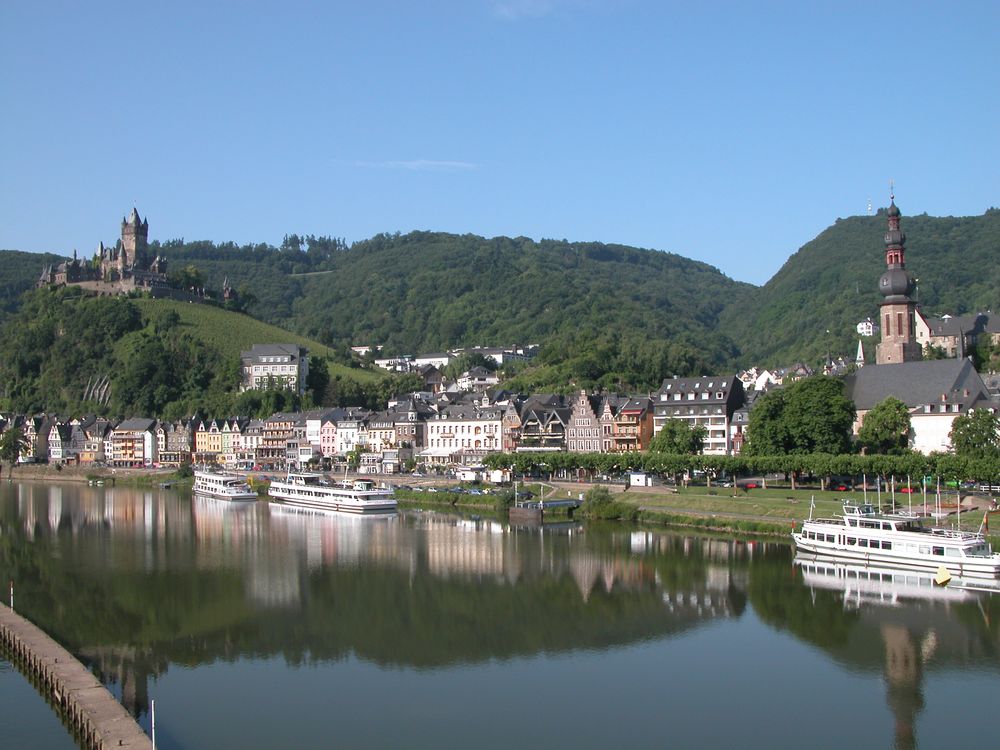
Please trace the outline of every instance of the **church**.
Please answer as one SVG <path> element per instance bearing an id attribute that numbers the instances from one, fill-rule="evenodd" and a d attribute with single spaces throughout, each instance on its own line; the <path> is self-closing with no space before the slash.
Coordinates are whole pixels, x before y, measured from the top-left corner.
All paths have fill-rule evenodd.
<path id="1" fill-rule="evenodd" d="M 926 454 L 950 449 L 950 431 L 955 418 L 976 408 L 996 408 L 982 379 L 969 358 L 923 361 L 923 349 L 916 336 L 917 307 L 913 297 L 916 283 L 905 267 L 905 236 L 900 227 L 901 214 L 892 197 L 887 213 L 888 228 L 884 236 L 886 270 L 879 279 L 881 340 L 876 349 L 876 364 L 862 367 L 846 378 L 847 396 L 854 402 L 856 413 L 854 433 L 858 432 L 865 414 L 885 398 L 892 396 L 904 402 L 910 409 L 912 449 Z"/>
<path id="2" fill-rule="evenodd" d="M 75 251 L 72 259 L 54 266 L 50 265 L 44 267 L 36 287 L 73 285 L 82 287 L 99 294 L 124 294 L 138 290 L 167 289 L 166 261 L 159 256 L 151 257 L 148 242 L 148 220 L 142 220 L 135 207 L 131 212 L 121 223 L 121 237 L 113 247 L 107 247 L 101 241 L 92 261 L 80 260 Z"/>

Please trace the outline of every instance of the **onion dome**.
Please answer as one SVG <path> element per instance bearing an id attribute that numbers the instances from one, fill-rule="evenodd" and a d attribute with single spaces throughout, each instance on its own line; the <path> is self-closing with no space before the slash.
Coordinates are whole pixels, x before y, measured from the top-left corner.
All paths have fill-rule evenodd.
<path id="1" fill-rule="evenodd" d="M 893 199 L 887 212 L 889 217 L 898 217 L 901 215 L 900 211 L 895 204 Z"/>
<path id="2" fill-rule="evenodd" d="M 908 301 L 910 296 L 915 291 L 915 283 L 909 273 L 902 268 L 889 268 L 880 278 L 879 285 L 879 292 L 888 302 L 903 301 Z"/>

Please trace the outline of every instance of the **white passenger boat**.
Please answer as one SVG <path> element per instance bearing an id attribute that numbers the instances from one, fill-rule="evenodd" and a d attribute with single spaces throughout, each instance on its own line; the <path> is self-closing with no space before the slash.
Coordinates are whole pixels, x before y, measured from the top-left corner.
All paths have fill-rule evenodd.
<path id="1" fill-rule="evenodd" d="M 843 516 L 830 519 L 810 519 L 804 522 L 801 530 L 792 534 L 797 549 L 809 553 L 834 557 L 839 560 L 931 571 L 938 571 L 943 567 L 953 575 L 994 579 L 1000 577 L 1000 554 L 995 554 L 982 534 L 923 525 L 923 518 L 914 514 L 902 513 L 879 514 L 870 503 L 858 504 L 848 501 L 843 506 Z"/>
<path id="2" fill-rule="evenodd" d="M 288 506 L 317 511 L 332 511 L 359 514 L 392 513 L 396 511 L 397 503 L 390 489 L 376 488 L 372 481 L 360 480 L 331 484 L 321 474 L 289 472 L 285 479 L 272 480 L 268 492 L 270 496 Z"/>
<path id="3" fill-rule="evenodd" d="M 219 499 L 241 502 L 258 500 L 258 495 L 247 483 L 243 478 L 237 475 L 217 472 L 208 470 L 199 469 L 194 471 L 195 480 L 193 489 L 196 494 Z"/>

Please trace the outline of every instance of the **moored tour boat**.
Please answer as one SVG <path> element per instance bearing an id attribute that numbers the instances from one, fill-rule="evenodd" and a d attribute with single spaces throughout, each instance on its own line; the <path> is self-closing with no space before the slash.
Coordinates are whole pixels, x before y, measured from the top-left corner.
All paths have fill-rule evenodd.
<path id="1" fill-rule="evenodd" d="M 219 499 L 241 502 L 254 501 L 258 499 L 258 495 L 247 483 L 243 478 L 237 475 L 221 473 L 202 469 L 194 470 L 195 480 L 193 490 L 196 494 Z"/>
<path id="2" fill-rule="evenodd" d="M 334 485 L 327 482 L 322 474 L 289 472 L 285 479 L 272 481 L 268 491 L 269 495 L 287 506 L 316 511 L 331 511 L 361 514 L 391 513 L 396 511 L 397 503 L 390 489 L 376 488 L 373 482 L 368 480 L 357 480 Z"/>
<path id="3" fill-rule="evenodd" d="M 983 534 L 922 525 L 923 517 L 906 513 L 877 514 L 871 504 L 858 504 L 847 501 L 843 507 L 843 516 L 830 519 L 809 519 L 792 536 L 797 549 L 812 554 L 830 556 L 840 560 L 932 571 L 944 568 L 950 573 L 961 577 L 1000 578 L 1000 554 L 994 553 Z"/>

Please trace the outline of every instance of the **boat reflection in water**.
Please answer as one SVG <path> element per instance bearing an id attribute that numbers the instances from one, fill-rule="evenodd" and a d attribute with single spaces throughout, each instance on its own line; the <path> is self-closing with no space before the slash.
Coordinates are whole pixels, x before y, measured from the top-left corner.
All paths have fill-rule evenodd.
<path id="1" fill-rule="evenodd" d="M 979 612 L 988 629 L 990 617 L 983 604 L 1000 590 L 996 582 L 976 578 L 968 579 L 952 578 L 947 585 L 936 585 L 933 573 L 834 561 L 830 557 L 798 552 L 794 561 L 808 587 L 841 596 L 844 610 L 854 612 L 858 620 L 854 637 L 836 657 L 861 667 L 861 653 L 869 650 L 871 641 L 878 637 L 884 650 L 883 676 L 886 684 L 886 702 L 895 719 L 895 748 L 902 750 L 917 747 L 916 730 L 917 717 L 925 707 L 924 674 L 933 669 L 954 668 L 958 665 L 989 664 L 988 652 L 983 653 L 984 642 L 970 636 L 969 630 L 957 623 L 957 612 Z"/>
<path id="2" fill-rule="evenodd" d="M 804 582 L 810 586 L 836 591 L 844 591 L 844 606 L 858 608 L 865 604 L 899 606 L 908 600 L 927 600 L 943 602 L 968 602 L 985 595 L 1000 592 L 1000 582 L 988 579 L 951 577 L 946 585 L 936 583 L 935 574 L 923 571 L 837 561 L 827 556 L 798 552 L 794 563 L 801 568 Z"/>

